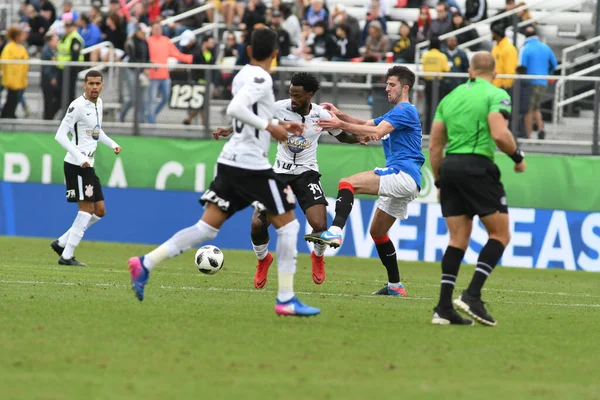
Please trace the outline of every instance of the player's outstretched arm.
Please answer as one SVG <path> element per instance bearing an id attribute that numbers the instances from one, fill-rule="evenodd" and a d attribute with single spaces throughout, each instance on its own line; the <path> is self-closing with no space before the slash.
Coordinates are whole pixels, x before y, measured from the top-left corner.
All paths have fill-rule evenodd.
<path id="1" fill-rule="evenodd" d="M 330 103 L 325 102 L 320 105 L 331 114 L 335 116 L 342 121 L 358 125 L 363 125 L 368 124 L 369 121 L 358 118 L 353 117 L 343 112 Z"/>
<path id="2" fill-rule="evenodd" d="M 447 136 L 447 131 L 444 122 L 440 121 L 434 121 L 432 127 L 429 144 L 429 149 L 430 163 L 436 182 L 439 178 L 439 169 L 441 164 L 444 157 L 443 151 L 448 139 Z"/>
<path id="3" fill-rule="evenodd" d="M 515 172 L 524 172 L 526 168 L 526 164 L 524 160 L 524 156 L 523 152 L 519 150 L 512 134 L 508 127 L 508 119 L 502 112 L 493 112 L 488 115 L 488 123 L 490 128 L 490 132 L 496 144 L 500 150 L 511 157 L 515 163 Z"/>
<path id="4" fill-rule="evenodd" d="M 99 141 L 113 150 L 115 154 L 119 154 L 121 151 L 121 147 L 113 140 L 102 130 L 101 129 L 99 136 Z"/>
<path id="5" fill-rule="evenodd" d="M 339 142 L 344 143 L 351 144 L 355 144 L 360 143 L 359 139 L 356 135 L 343 131 L 337 135 L 335 135 L 335 137 Z"/>
<path id="6" fill-rule="evenodd" d="M 212 136 L 213 136 L 215 140 L 219 140 L 221 136 L 222 137 L 228 137 L 233 131 L 233 126 L 226 128 L 222 128 L 220 127 L 216 129 L 216 130 L 212 132 Z"/>

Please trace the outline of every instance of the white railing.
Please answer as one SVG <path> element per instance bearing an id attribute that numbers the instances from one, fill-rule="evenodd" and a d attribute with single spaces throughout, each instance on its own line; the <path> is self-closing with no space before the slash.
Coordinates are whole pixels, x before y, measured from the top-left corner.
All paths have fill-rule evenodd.
<path id="1" fill-rule="evenodd" d="M 218 39 L 218 29 L 225 26 L 224 24 L 216 23 L 208 23 L 201 27 L 191 31 L 196 36 L 208 31 L 213 31 L 213 37 L 215 37 L 215 39 Z M 170 40 L 174 43 L 178 43 L 181 39 L 181 35 L 174 37 Z"/>
<path id="2" fill-rule="evenodd" d="M 600 57 L 600 52 L 598 52 L 588 55 L 583 56 L 578 59 L 571 62 L 568 59 L 568 55 L 575 51 L 586 47 L 592 44 L 600 42 L 600 36 L 598 36 L 572 46 L 563 49 L 562 54 L 562 64 L 558 67 L 561 71 L 561 78 L 564 78 L 567 74 L 568 69 Z M 564 114 L 564 106 L 594 95 L 595 91 L 591 90 L 580 94 L 569 99 L 565 99 L 565 81 L 562 79 L 557 82 L 555 89 L 555 97 L 553 117 L 553 121 L 556 125 L 562 121 Z M 576 76 L 582 76 L 586 73 L 595 71 L 596 69 L 587 68 L 574 74 Z"/>
<path id="3" fill-rule="evenodd" d="M 518 23 L 516 28 L 520 28 L 533 24 L 531 23 L 542 21 L 556 13 L 576 7 L 582 4 L 591 1 L 589 0 L 570 0 L 565 4 L 560 5 L 553 8 L 545 11 L 535 17 L 529 19 Z M 464 43 L 459 46 L 459 48 L 465 49 L 482 42 L 491 39 L 492 35 L 490 34 L 486 34 L 478 38 Z M 512 30 L 513 26 L 509 26 L 508 29 Z M 521 6 L 527 8 L 527 6 Z"/>
<path id="4" fill-rule="evenodd" d="M 216 14 L 217 10 L 216 7 L 213 3 L 209 3 L 204 5 L 185 12 L 166 19 L 160 22 L 161 25 L 164 26 L 181 20 L 205 11 L 210 9 L 214 9 Z"/>

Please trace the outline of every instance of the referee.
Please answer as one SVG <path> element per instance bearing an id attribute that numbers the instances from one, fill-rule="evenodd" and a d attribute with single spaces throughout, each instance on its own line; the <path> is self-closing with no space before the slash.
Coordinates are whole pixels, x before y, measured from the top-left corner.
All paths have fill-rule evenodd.
<path id="1" fill-rule="evenodd" d="M 435 307 L 432 324 L 444 324 L 471 325 L 473 321 L 461 317 L 452 307 L 452 295 L 461 262 L 469 243 L 474 215 L 479 216 L 489 235 L 488 241 L 479 254 L 476 270 L 469 286 L 454 303 L 458 308 L 483 325 L 495 326 L 496 322 L 487 312 L 481 299 L 481 289 L 497 263 L 510 239 L 507 200 L 500 178 L 500 171 L 493 161 L 496 146 L 515 161 L 515 172 L 524 172 L 526 168 L 523 154 L 518 148 L 508 127 L 511 110 L 510 97 L 506 91 L 495 86 L 491 83 L 495 76 L 495 61 L 490 52 L 480 52 L 474 56 L 469 70 L 470 78 L 468 82 L 458 87 L 442 100 L 435 115 L 430 141 L 430 161 L 440 196 L 442 213 L 446 220 L 450 236 L 449 244 L 442 259 L 442 277 L 439 304 Z M 442 151 L 447 143 L 446 158 Z"/>

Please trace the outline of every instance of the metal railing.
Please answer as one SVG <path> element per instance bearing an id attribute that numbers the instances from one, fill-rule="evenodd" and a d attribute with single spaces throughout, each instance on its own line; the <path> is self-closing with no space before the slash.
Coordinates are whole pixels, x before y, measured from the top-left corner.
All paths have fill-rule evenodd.
<path id="1" fill-rule="evenodd" d="M 95 51 L 105 48 L 109 48 L 108 80 L 110 89 L 116 87 L 115 80 L 114 68 L 109 67 L 115 60 L 115 48 L 113 43 L 109 41 L 105 41 L 89 47 L 84 48 L 81 54 L 84 55 L 90 54 Z M 94 69 L 90 68 L 79 73 L 80 77 L 83 73 L 83 77 L 90 69 Z M 94 68 L 101 70 L 104 68 L 104 64 Z"/>
<path id="2" fill-rule="evenodd" d="M 323 82 L 322 88 L 312 100 L 318 103 L 325 101 L 331 102 L 361 118 L 369 119 L 386 112 L 390 107 L 384 92 L 385 83 L 383 78 L 391 64 L 377 63 L 321 62 L 288 67 L 277 67 L 274 72 L 274 88 L 279 91 L 278 98 L 286 98 L 290 75 L 300 70 L 313 73 Z M 191 85 L 206 85 L 198 93 L 203 96 L 201 110 L 204 119 L 201 125 L 183 126 L 182 121 L 188 116 L 189 107 L 170 107 L 178 102 L 174 98 L 174 94 L 167 98 L 169 107 L 160 114 L 156 124 L 143 123 L 135 118 L 133 123 L 111 122 L 112 118 L 108 113 L 112 110 L 119 112 L 123 108 L 117 97 L 117 91 L 107 89 L 103 92 L 105 119 L 104 125 L 110 131 L 122 134 L 133 134 L 202 137 L 209 137 L 210 130 L 229 123 L 224 112 L 229 100 L 212 98 L 210 86 L 219 83 L 211 80 L 211 74 L 206 74 L 208 83 L 200 83 L 196 82 Z M 587 119 L 570 119 L 568 131 L 549 121 L 546 128 L 548 135 L 545 140 L 533 139 L 518 139 L 527 151 L 560 152 L 574 152 L 580 154 L 599 154 L 598 135 L 597 129 L 593 127 L 592 118 L 588 115 Z M 501 75 L 498 77 L 515 79 L 513 90 L 513 110 L 520 110 L 520 80 L 540 79 L 576 82 L 590 82 L 600 86 L 600 77 L 574 75 L 568 76 Z M 38 129 L 44 131 L 55 126 L 34 117 L 21 120 L 2 120 L 2 130 Z M 109 64 L 115 68 L 135 68 L 139 71 L 150 68 L 174 67 L 168 64 L 132 63 L 117 62 L 100 64 L 88 62 L 71 62 L 66 64 L 72 67 L 90 67 Z M 218 71 L 222 68 L 218 65 L 197 65 L 179 64 L 176 69 L 193 70 Z M 1 60 L 0 64 L 56 65 L 56 62 L 36 60 Z M 149 110 L 140 99 L 138 88 L 128 94 L 135 98 L 134 115 Z M 40 94 L 32 95 L 32 91 L 36 89 L 32 81 L 31 86 L 26 92 L 26 98 L 37 104 L 29 109 L 40 110 L 42 97 Z M 430 73 L 418 72 L 419 77 L 430 76 L 449 78 L 467 78 L 468 74 L 446 73 Z M 514 111 L 511 125 L 514 132 L 520 131 L 518 111 Z M 415 105 L 423 112 L 423 102 L 435 99 L 420 97 Z M 433 80 L 434 89 L 433 96 L 439 96 L 440 84 L 439 80 Z M 366 98 L 369 94 L 374 97 L 371 105 L 367 105 Z M 369 75 L 373 77 L 372 84 L 364 82 Z M 228 69 L 238 69 L 242 66 L 229 66 Z M 542 111 L 553 112 L 551 107 Z M 596 119 L 600 111 L 594 111 Z M 545 100 L 551 101 L 551 94 Z"/>
<path id="3" fill-rule="evenodd" d="M 196 36 L 208 31 L 213 31 L 213 37 L 218 38 L 218 29 L 222 27 L 225 27 L 225 25 L 220 23 L 207 23 L 201 27 L 191 31 Z M 174 43 L 178 43 L 181 39 L 181 35 L 174 37 L 170 39 Z"/>
<path id="4" fill-rule="evenodd" d="M 166 19 L 159 23 L 163 26 L 176 22 L 205 11 L 210 9 L 214 9 L 216 14 L 218 11 L 214 3 L 209 3 L 193 9 L 174 16 Z"/>
<path id="5" fill-rule="evenodd" d="M 569 69 L 583 64 L 598 58 L 600 58 L 600 52 L 597 47 L 595 53 L 585 55 L 571 61 L 569 59 L 569 55 L 575 51 L 585 48 L 592 44 L 600 43 L 600 35 L 577 44 L 563 49 L 562 54 L 562 64 L 556 69 L 560 69 L 562 79 L 566 76 Z M 571 92 L 570 97 L 565 100 L 565 87 L 566 85 L 564 80 L 559 80 L 555 88 L 555 97 L 553 117 L 553 121 L 556 125 L 563 120 L 564 112 L 564 106 L 571 104 L 583 99 L 593 96 L 595 93 L 595 89 L 589 90 L 573 97 Z M 597 70 L 596 65 L 574 73 L 575 76 L 582 76 L 586 74 Z"/>

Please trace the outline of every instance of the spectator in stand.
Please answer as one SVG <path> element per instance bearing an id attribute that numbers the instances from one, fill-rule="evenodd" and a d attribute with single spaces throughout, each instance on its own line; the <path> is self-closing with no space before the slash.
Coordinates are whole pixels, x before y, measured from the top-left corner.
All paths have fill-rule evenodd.
<path id="1" fill-rule="evenodd" d="M 361 41 L 361 32 L 359 23 L 357 19 L 351 15 L 347 13 L 346 7 L 342 4 L 336 4 L 331 17 L 329 26 L 339 26 L 343 24 L 347 25 L 349 29 L 348 41 L 358 48 Z"/>
<path id="2" fill-rule="evenodd" d="M 223 52 L 223 57 L 237 57 L 238 53 L 238 43 L 236 42 L 236 38 L 233 32 L 227 32 L 226 36 L 225 45 Z"/>
<path id="3" fill-rule="evenodd" d="M 50 26 L 56 19 L 57 14 L 56 13 L 56 9 L 52 2 L 49 0 L 41 0 L 40 5 L 41 3 L 40 10 L 40 14 L 50 22 Z"/>
<path id="4" fill-rule="evenodd" d="M 445 53 L 451 65 L 450 72 L 468 74 L 470 65 L 468 56 L 464 50 L 458 48 L 458 42 L 456 36 L 452 36 L 446 39 L 446 48 Z M 468 78 L 446 78 L 446 90 L 448 94 L 451 91 L 456 87 L 466 82 Z"/>
<path id="5" fill-rule="evenodd" d="M 336 38 L 326 29 L 326 21 L 320 20 L 313 25 L 314 38 L 311 45 L 307 49 L 306 59 L 310 60 L 315 58 L 319 58 L 325 60 L 331 60 L 335 54 L 336 46 Z"/>
<path id="6" fill-rule="evenodd" d="M 411 37 L 410 32 L 410 28 L 408 24 L 403 20 L 399 31 L 400 37 L 393 47 L 392 50 L 394 54 L 394 63 L 414 63 L 415 53 L 415 47 L 414 38 Z"/>
<path id="7" fill-rule="evenodd" d="M 171 88 L 171 82 L 168 68 L 164 67 L 150 68 L 150 84 L 145 109 L 146 120 L 150 123 L 155 124 L 157 116 L 169 99 Z M 152 34 L 147 40 L 150 58 L 150 62 L 158 64 L 167 64 L 169 57 L 173 57 L 182 62 L 187 63 L 192 63 L 193 59 L 192 55 L 185 55 L 178 51 L 176 47 L 167 36 L 162 35 L 162 27 L 159 21 L 152 24 Z M 161 99 L 158 105 L 154 108 L 154 101 L 157 97 L 159 91 L 161 95 Z"/>
<path id="8" fill-rule="evenodd" d="M 149 18 L 147 14 L 147 10 L 141 2 L 139 2 L 133 5 L 130 18 L 127 24 L 127 36 L 130 37 L 134 33 L 136 28 L 137 28 L 138 24 L 142 24 L 149 27 Z"/>
<path id="9" fill-rule="evenodd" d="M 41 73 L 41 83 L 44 100 L 43 120 L 53 120 L 61 105 L 61 89 L 59 85 L 59 76 L 60 70 L 53 65 L 43 65 Z M 58 53 L 57 49 L 59 41 L 58 35 L 53 32 L 48 32 L 45 36 L 45 41 L 46 43 L 41 52 L 41 60 L 46 61 L 56 61 Z"/>
<path id="10" fill-rule="evenodd" d="M 462 11 L 461 11 L 460 7 L 456 1 L 457 0 L 440 0 L 438 4 L 441 3 L 445 3 L 448 5 L 448 9 L 452 15 L 458 14 L 462 15 Z"/>
<path id="11" fill-rule="evenodd" d="M 529 9 L 524 9 L 516 13 L 519 16 L 520 22 L 524 22 L 532 19 L 533 17 Z M 535 22 L 533 22 L 529 24 L 529 25 L 521 27 L 518 32 L 524 35 L 528 27 L 531 26 L 535 27 L 536 26 Z M 524 6 L 527 4 L 524 2 L 519 2 L 516 7 L 519 7 Z"/>
<path id="12" fill-rule="evenodd" d="M 216 43 L 213 36 L 209 35 L 204 36 L 201 42 L 197 40 L 195 35 L 190 30 L 186 30 L 182 35 L 180 43 L 183 54 L 189 54 L 193 56 L 193 65 L 215 65 L 217 57 Z M 210 74 L 210 81 L 215 86 L 220 86 L 219 75 L 215 70 L 208 71 L 195 69 L 186 69 L 180 79 L 190 83 L 197 83 L 206 84 L 207 74 Z M 190 125 L 193 120 L 200 114 L 203 121 L 209 108 L 205 106 L 202 111 L 198 110 L 189 110 L 188 115 L 183 122 L 184 125 Z"/>
<path id="13" fill-rule="evenodd" d="M 128 112 L 134 104 L 135 96 L 139 96 L 142 102 L 146 100 L 149 78 L 149 69 L 144 70 L 133 68 L 124 68 L 128 97 L 127 101 L 123 104 L 121 112 L 119 115 L 119 121 L 124 122 Z M 125 52 L 128 57 L 128 62 L 133 63 L 149 63 L 150 61 L 148 44 L 146 40 L 146 33 L 147 27 L 142 23 L 137 23 L 133 32 L 128 38 L 125 44 Z M 141 102 L 137 115 L 138 121 L 141 122 L 143 117 L 143 108 Z M 136 85 L 138 81 L 139 79 L 139 85 Z"/>
<path id="14" fill-rule="evenodd" d="M 2 85 L 7 91 L 6 100 L 1 112 L 0 118 L 16 118 L 16 109 L 22 95 L 28 84 L 28 80 L 27 76 L 29 69 L 29 64 L 0 64 L 0 70 L 2 73 Z M 23 45 L 26 36 L 23 30 L 16 26 L 12 26 L 7 31 L 6 36 L 8 41 L 0 54 L 0 60 L 28 60 L 29 56 L 26 49 Z"/>
<path id="15" fill-rule="evenodd" d="M 364 0 L 364 5 L 367 11 L 368 19 L 376 19 L 381 18 L 385 21 L 391 19 L 391 15 L 390 2 L 392 0 Z M 372 6 L 374 3 L 377 4 L 377 14 L 374 14 L 373 11 Z"/>
<path id="16" fill-rule="evenodd" d="M 525 127 L 525 119 L 529 111 L 531 99 L 531 85 L 530 80 L 526 79 L 520 79 L 519 102 L 519 128 L 517 136 L 521 138 L 528 138 Z M 517 75 L 527 75 L 527 69 L 523 66 L 517 66 Z"/>
<path id="17" fill-rule="evenodd" d="M 505 17 L 499 20 L 492 22 L 492 23 L 490 28 L 493 32 L 495 28 L 498 32 L 501 30 L 505 32 L 507 28 L 513 26 L 514 22 L 520 22 L 520 18 L 518 14 L 513 14 L 513 15 Z M 514 0 L 505 0 L 505 9 L 499 11 L 496 15 L 498 15 L 512 10 L 517 7 Z"/>
<path id="18" fill-rule="evenodd" d="M 303 17 L 303 21 L 307 21 L 312 28 L 318 21 L 324 21 L 327 29 L 328 23 L 329 15 L 328 11 L 324 7 L 324 0 L 311 0 L 311 4 L 305 11 Z"/>
<path id="19" fill-rule="evenodd" d="M 179 21 L 180 25 L 193 30 L 201 27 L 206 17 L 205 12 L 201 12 L 185 18 Z M 180 13 L 183 13 L 202 6 L 198 0 L 180 0 Z"/>
<path id="20" fill-rule="evenodd" d="M 100 7 L 94 6 L 92 6 L 88 14 L 91 23 L 99 27 L 104 23 L 104 21 L 105 17 L 101 11 Z"/>
<path id="21" fill-rule="evenodd" d="M 180 4 L 178 0 L 164 0 L 164 1 L 161 7 L 161 16 L 165 19 L 172 17 L 180 13 Z"/>
<path id="22" fill-rule="evenodd" d="M 28 40 L 28 44 L 32 46 L 40 47 L 44 46 L 44 37 L 50 26 L 50 21 L 38 13 L 33 5 L 27 5 L 25 8 L 25 12 L 30 29 Z"/>
<path id="23" fill-rule="evenodd" d="M 79 17 L 79 13 L 75 10 L 73 8 L 71 0 L 65 0 L 67 1 L 63 1 L 63 13 L 58 19 L 63 20 L 63 15 L 67 14 L 74 23 L 78 22 Z"/>
<path id="24" fill-rule="evenodd" d="M 242 19 L 242 24 L 240 24 L 240 29 L 245 30 L 249 27 L 253 27 L 255 25 L 260 23 L 262 24 L 266 23 L 266 7 L 261 0 L 248 0 L 248 3 Z"/>
<path id="25" fill-rule="evenodd" d="M 364 62 L 377 62 L 383 60 L 390 47 L 388 36 L 384 34 L 380 21 L 374 20 L 370 22 L 368 30 L 369 31 L 369 35 L 366 40 L 364 55 Z"/>
<path id="26" fill-rule="evenodd" d="M 433 115 L 439 103 L 446 94 L 445 82 L 443 77 L 425 76 L 425 120 L 423 126 L 423 133 L 429 136 L 431 128 Z M 440 73 L 449 72 L 450 68 L 448 64 L 447 56 L 441 52 L 441 44 L 440 39 L 436 37 L 431 37 L 429 51 L 424 53 L 421 60 L 423 72 L 434 73 Z M 434 99 L 433 83 L 435 78 L 441 82 L 438 88 L 437 99 Z"/>
<path id="27" fill-rule="evenodd" d="M 112 12 L 108 16 L 102 29 L 102 36 L 104 40 L 112 43 L 114 47 L 115 57 L 118 60 L 124 56 L 124 52 L 125 42 L 127 38 L 126 23 L 124 18 L 122 15 Z M 102 48 L 100 51 L 100 56 L 103 61 L 109 61 L 112 49 Z"/>
<path id="28" fill-rule="evenodd" d="M 505 28 L 503 24 L 492 25 L 492 38 L 496 43 L 492 49 L 492 54 L 496 61 L 496 70 L 497 74 L 515 74 L 518 63 L 518 53 L 516 48 L 512 43 L 509 38 L 505 36 Z M 492 83 L 496 86 L 505 89 L 510 95 L 513 84 L 513 79 L 503 78 L 495 78 Z"/>
<path id="29" fill-rule="evenodd" d="M 245 0 L 221 0 L 222 17 L 224 22 L 228 29 L 234 30 L 234 24 L 236 15 L 240 24 L 241 23 L 245 10 Z"/>
<path id="30" fill-rule="evenodd" d="M 333 56 L 332 61 L 349 61 L 353 58 L 360 56 L 358 45 L 358 41 L 354 41 L 354 42 L 350 40 L 350 28 L 347 24 L 343 23 L 341 25 L 337 25 L 336 30 L 336 49 Z"/>
<path id="31" fill-rule="evenodd" d="M 525 32 L 526 40 L 521 52 L 519 65 L 525 67 L 528 75 L 551 75 L 556 69 L 558 64 L 555 56 L 551 48 L 547 45 L 539 40 L 535 27 L 528 26 Z M 547 79 L 535 79 L 531 81 L 531 97 L 529 105 L 529 111 L 525 117 L 525 132 L 528 138 L 531 137 L 533 121 L 535 120 L 538 130 L 538 139 L 544 139 L 545 135 L 543 121 L 540 106 L 547 89 L 548 83 Z"/>
<path id="32" fill-rule="evenodd" d="M 421 6 L 419 9 L 419 16 L 417 20 L 413 25 L 411 31 L 411 37 L 415 39 L 417 44 L 418 43 L 428 40 L 431 23 L 432 19 L 429 7 L 425 6 Z"/>
<path id="33" fill-rule="evenodd" d="M 161 5 L 159 0 L 149 0 L 147 4 L 146 12 L 147 12 L 148 21 L 150 24 L 154 22 L 161 14 Z"/>
<path id="34" fill-rule="evenodd" d="M 67 14 L 63 14 L 62 19 L 64 24 L 65 34 L 60 40 L 58 46 L 58 51 L 57 60 L 60 62 L 71 62 L 84 61 L 84 57 L 81 53 L 85 46 L 85 42 L 77 30 L 77 25 L 72 19 L 72 15 Z M 68 87 L 67 104 L 64 104 L 65 107 L 75 99 L 75 93 L 77 86 L 77 77 L 78 73 L 81 68 L 72 66 L 68 69 L 69 75 L 63 63 L 56 65 L 61 71 L 59 85 L 62 89 L 64 80 L 68 80 Z"/>
<path id="35" fill-rule="evenodd" d="M 289 4 L 284 3 L 280 5 L 280 10 L 282 14 L 283 20 L 281 24 L 282 28 L 287 31 L 290 36 L 290 42 L 292 47 L 298 47 L 300 43 L 301 30 L 301 26 L 299 20 L 297 16 L 291 12 L 291 8 Z"/>
<path id="36" fill-rule="evenodd" d="M 465 19 L 471 23 L 480 22 L 478 21 L 484 20 L 488 18 L 487 13 L 487 0 L 466 0 L 465 7 L 465 16 L 464 14 Z"/>
<path id="37" fill-rule="evenodd" d="M 470 41 L 479 38 L 479 36 L 476 29 L 471 29 L 471 30 L 455 35 L 459 45 Z M 454 14 L 452 17 L 452 25 L 451 32 L 468 26 L 468 23 L 464 19 L 462 15 L 458 14 Z M 477 51 L 480 46 L 476 45 L 471 47 L 472 51 Z"/>
<path id="38" fill-rule="evenodd" d="M 78 31 L 84 41 L 86 47 L 90 47 L 100 43 L 103 41 L 102 34 L 99 27 L 95 25 L 91 22 L 90 17 L 86 15 L 82 15 L 78 23 Z"/>
<path id="39" fill-rule="evenodd" d="M 364 26 L 361 37 L 361 45 L 366 45 L 366 41 L 369 35 L 369 27 L 372 21 L 378 21 L 380 25 L 383 34 L 387 34 L 387 23 L 385 17 L 380 16 L 380 7 L 378 1 L 373 1 L 371 4 L 369 14 L 367 15 L 367 19 Z"/>
<path id="40" fill-rule="evenodd" d="M 279 56 L 283 57 L 287 57 L 290 53 L 291 41 L 289 33 L 283 29 L 281 25 L 282 21 L 282 13 L 278 10 L 273 10 L 271 16 L 271 21 L 270 28 L 278 33 Z"/>
<path id="41" fill-rule="evenodd" d="M 433 20 L 430 27 L 428 34 L 428 38 L 430 39 L 433 37 L 438 37 L 447 33 L 452 30 L 452 19 L 449 13 L 449 7 L 447 3 L 439 3 L 436 7 L 437 15 L 437 19 Z"/>

